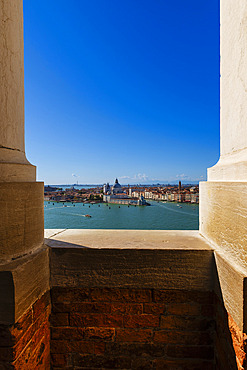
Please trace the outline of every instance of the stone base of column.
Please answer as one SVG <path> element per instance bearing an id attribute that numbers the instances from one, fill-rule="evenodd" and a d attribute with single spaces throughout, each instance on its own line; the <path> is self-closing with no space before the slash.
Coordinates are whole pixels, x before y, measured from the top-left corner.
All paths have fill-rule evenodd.
<path id="1" fill-rule="evenodd" d="M 50 347 L 49 318 L 51 309 L 49 281 L 50 276 L 49 269 L 49 253 L 48 248 L 43 245 L 39 250 L 27 256 L 23 257 L 4 265 L 0 265 L 0 364 L 0 368 L 13 369 L 50 369 Z"/>
<path id="2" fill-rule="evenodd" d="M 242 181 L 246 181 L 247 177 L 247 161 L 240 161 L 234 162 L 233 163 L 232 158 L 223 158 L 225 159 L 220 159 L 218 163 L 214 166 L 210 168 L 208 168 L 207 173 L 207 177 L 209 182 L 214 182 L 223 181 L 228 181 L 232 182 L 237 181 L 237 182 Z"/>
<path id="3" fill-rule="evenodd" d="M 32 165 L 28 163 L 27 164 L 23 163 L 0 163 L 0 183 L 3 182 L 27 182 L 27 180 L 30 182 L 35 182 L 36 180 L 36 166 Z"/>
<path id="4" fill-rule="evenodd" d="M 42 246 L 44 237 L 44 207 L 43 203 L 44 195 L 44 185 L 40 182 L 24 182 L 0 183 L 0 247 L 0 264 L 5 263 L 35 251 L 39 249 Z"/>
<path id="5" fill-rule="evenodd" d="M 234 261 L 241 266 L 247 269 L 247 182 L 213 182 L 209 181 L 200 183 L 200 232 L 215 245 L 221 247 L 225 253 L 229 254 Z"/>
<path id="6" fill-rule="evenodd" d="M 216 274 L 215 278 L 216 292 L 218 287 L 219 296 L 222 296 L 224 304 L 228 312 L 243 332 L 247 331 L 247 230 L 247 182 L 208 182 L 200 182 L 200 233 L 213 245 L 215 250 Z"/>

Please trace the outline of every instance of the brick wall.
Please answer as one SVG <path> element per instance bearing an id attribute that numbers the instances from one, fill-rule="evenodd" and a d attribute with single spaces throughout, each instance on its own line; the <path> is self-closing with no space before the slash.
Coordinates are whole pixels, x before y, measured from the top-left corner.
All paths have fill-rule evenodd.
<path id="1" fill-rule="evenodd" d="M 213 293 L 207 292 L 168 290 L 101 288 L 83 289 L 55 287 L 51 290 L 52 304 L 51 327 L 51 362 L 54 369 L 70 368 L 101 369 L 171 369 L 209 370 L 214 368 L 214 332 L 215 328 L 213 304 Z"/>
<path id="2" fill-rule="evenodd" d="M 19 369 L 24 370 L 42 369 L 46 370 L 50 368 L 50 331 L 49 327 L 50 305 L 50 293 L 47 292 L 31 306 L 27 312 L 12 326 L 0 326 L 0 369 Z"/>
<path id="3" fill-rule="evenodd" d="M 232 370 L 243 370 L 247 368 L 247 335 L 240 330 L 237 325 L 232 318 L 227 312 L 221 300 L 217 297 L 215 297 L 215 308 L 216 330 L 215 346 L 216 362 L 216 370 L 223 370 L 227 369 Z"/>

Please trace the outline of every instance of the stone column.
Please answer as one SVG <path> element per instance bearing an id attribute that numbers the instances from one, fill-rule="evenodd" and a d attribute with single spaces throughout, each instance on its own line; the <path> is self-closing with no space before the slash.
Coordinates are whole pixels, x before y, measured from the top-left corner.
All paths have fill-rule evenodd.
<path id="1" fill-rule="evenodd" d="M 0 51 L 0 112 L 0 182 L 36 181 L 36 168 L 28 162 L 25 155 L 24 132 L 24 65 L 23 32 L 22 0 L 9 1 L 0 0 Z"/>
<path id="2" fill-rule="evenodd" d="M 247 271 L 247 5 L 246 0 L 221 0 L 221 68 L 220 101 L 221 107 L 220 128 L 220 158 L 217 164 L 208 170 L 208 181 L 200 183 L 200 232 L 214 245 L 216 252 L 216 259 L 224 302 L 228 310 L 238 324 L 240 328 L 246 330 L 247 326 L 247 315 L 245 305 L 246 296 L 245 290 Z"/>
<path id="3" fill-rule="evenodd" d="M 43 243 L 44 234 L 43 183 L 36 181 L 36 167 L 29 163 L 25 155 L 24 132 L 24 87 L 23 38 L 23 8 L 22 0 L 0 0 L 0 277 L 0 324 L 10 325 L 16 322 L 34 301 L 48 289 L 49 282 L 48 255 Z"/>
<path id="4" fill-rule="evenodd" d="M 221 0 L 221 88 L 220 100 L 221 104 L 221 126 L 220 135 L 221 139 L 220 144 L 221 155 L 217 164 L 208 170 L 208 181 L 247 181 L 247 46 L 247 3 L 242 0 Z"/>

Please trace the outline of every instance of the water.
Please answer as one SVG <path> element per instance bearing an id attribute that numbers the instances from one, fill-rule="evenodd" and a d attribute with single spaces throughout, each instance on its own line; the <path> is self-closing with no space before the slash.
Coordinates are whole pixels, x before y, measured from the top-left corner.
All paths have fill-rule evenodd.
<path id="1" fill-rule="evenodd" d="M 45 218 L 45 228 L 50 229 L 56 228 L 83 229 L 139 229 L 162 230 L 197 230 L 199 227 L 199 208 L 197 204 L 181 204 L 181 209 L 176 203 L 150 202 L 151 206 L 145 206 L 138 207 L 122 205 L 110 204 L 107 207 L 106 204 L 90 204 L 76 203 L 74 207 L 71 203 L 64 203 L 68 207 L 63 207 L 63 203 L 53 203 L 45 201 L 45 206 L 44 210 Z M 91 215 L 91 218 L 83 217 L 87 214 Z"/>

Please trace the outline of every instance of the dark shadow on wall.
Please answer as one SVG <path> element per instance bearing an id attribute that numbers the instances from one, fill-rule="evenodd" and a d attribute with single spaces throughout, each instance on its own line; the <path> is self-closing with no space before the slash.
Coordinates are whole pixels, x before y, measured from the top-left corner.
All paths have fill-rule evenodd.
<path id="1" fill-rule="evenodd" d="M 15 290 L 12 273 L 11 271 L 1 271 L 0 274 L 0 367 L 6 368 L 6 363 L 12 362 L 13 358 L 13 351 L 14 339 L 11 333 L 11 328 L 15 321 Z"/>
<path id="2" fill-rule="evenodd" d="M 245 366 L 243 358 L 245 354 L 242 341 L 236 342 L 236 333 L 232 331 L 229 325 L 229 316 L 225 308 L 213 251 L 156 250 L 115 250 L 121 261 L 121 269 L 118 260 L 111 249 L 100 250 L 88 248 L 73 244 L 56 241 L 50 251 L 51 265 L 51 281 L 55 284 L 51 287 L 53 300 L 52 315 L 55 334 L 59 331 L 59 319 L 64 315 L 68 321 L 67 315 L 74 318 L 74 326 L 69 330 L 88 334 L 89 326 L 93 325 L 95 332 L 100 331 L 102 323 L 90 321 L 95 319 L 100 320 L 108 320 L 112 312 L 112 305 L 122 307 L 123 303 L 130 306 L 133 304 L 151 308 L 153 317 L 158 316 L 157 322 L 163 323 L 161 327 L 142 326 L 141 321 L 146 312 L 141 310 L 134 315 L 135 323 L 132 328 L 114 326 L 114 322 L 108 329 L 121 334 L 129 330 L 128 337 L 124 343 L 118 343 L 114 334 L 109 342 L 103 338 L 98 337 L 95 343 L 105 348 L 100 357 L 93 354 L 82 354 L 78 348 L 76 359 L 71 355 L 64 354 L 64 361 L 77 361 L 77 365 L 85 365 L 84 360 L 100 367 L 100 362 L 106 364 L 112 354 L 124 357 L 131 368 L 136 361 L 143 365 L 142 359 L 146 359 L 145 366 L 149 366 L 153 369 L 187 369 L 200 370 L 204 369 L 231 370 L 241 369 L 237 366 L 236 351 L 240 362 Z M 182 264 L 190 266 L 192 260 L 199 271 L 200 266 L 204 271 L 200 278 L 212 279 L 212 287 L 203 291 L 195 291 L 192 284 L 194 277 L 185 267 L 183 272 L 185 280 L 188 284 L 187 288 L 178 285 L 174 287 L 174 280 L 181 281 L 178 268 L 176 277 L 175 258 Z M 189 337 L 193 334 L 203 336 L 206 332 L 214 340 L 196 348 L 193 337 Z M 151 299 L 149 303 L 127 300 L 131 297 L 149 294 L 149 290 Z M 138 343 L 136 336 L 139 330 L 150 331 L 150 337 L 145 339 L 146 343 L 142 343 L 141 335 Z M 117 275 L 112 272 L 116 266 L 120 275 L 127 273 L 128 277 L 126 281 L 116 279 Z M 131 317 L 131 312 L 117 312 L 118 320 L 125 322 L 127 313 Z M 58 346 L 56 340 L 52 340 L 52 349 L 55 359 L 56 351 L 63 351 Z M 189 307 L 196 312 L 199 303 L 201 307 L 201 311 L 192 315 L 185 310 Z M 129 269 L 134 263 L 138 276 Z M 158 347 L 160 355 L 156 359 L 154 352 Z M 151 273 L 147 281 L 142 275 Z M 66 305 L 62 305 L 63 297 L 67 297 Z M 89 272 L 98 278 L 92 281 Z M 162 338 L 160 343 L 154 342 L 157 337 Z M 167 281 L 173 282 L 173 286 L 167 285 Z M 152 258 L 146 258 L 151 252 Z M 133 339 L 129 333 L 133 330 Z M 210 350 L 210 346 L 213 350 L 213 358 Z M 96 290 L 99 301 L 95 298 Z M 159 305 L 160 311 L 155 311 Z M 80 312 L 82 308 L 87 311 Z"/>
<path id="3" fill-rule="evenodd" d="M 216 263 L 214 260 L 213 273 L 215 282 L 214 285 L 214 307 L 215 329 L 215 340 L 214 344 L 215 352 L 215 370 L 233 370 L 246 369 L 246 363 L 244 359 L 246 355 L 244 351 L 243 343 L 241 340 L 242 333 L 228 313 L 225 307 L 218 273 Z M 237 356 L 240 358 L 237 361 Z M 241 366 L 243 367 L 239 367 L 238 364 Z"/>

